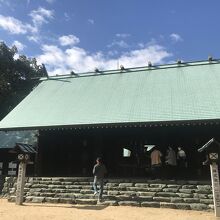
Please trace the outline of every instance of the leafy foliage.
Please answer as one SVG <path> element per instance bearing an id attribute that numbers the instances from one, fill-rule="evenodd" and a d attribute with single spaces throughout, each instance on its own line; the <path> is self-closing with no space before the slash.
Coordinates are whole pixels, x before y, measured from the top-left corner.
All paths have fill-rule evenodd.
<path id="1" fill-rule="evenodd" d="M 24 55 L 20 55 L 16 60 L 14 57 L 17 52 L 17 48 L 14 46 L 10 48 L 3 42 L 0 42 L 0 120 L 14 107 L 37 85 L 39 81 L 38 79 L 46 74 L 46 69 L 41 65 L 37 65 L 37 62 L 35 58 L 28 58 Z"/>

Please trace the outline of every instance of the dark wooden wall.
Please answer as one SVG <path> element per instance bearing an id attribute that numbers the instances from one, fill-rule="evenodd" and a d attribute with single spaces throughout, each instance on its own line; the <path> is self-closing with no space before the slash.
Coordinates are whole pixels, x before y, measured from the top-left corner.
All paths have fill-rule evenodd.
<path id="1" fill-rule="evenodd" d="M 38 167 L 38 175 L 42 176 L 80 176 L 84 175 L 88 176 L 92 176 L 92 168 L 98 155 L 104 158 L 110 176 L 122 176 L 121 167 L 120 167 L 122 163 L 136 164 L 136 154 L 139 154 L 141 158 L 141 164 L 138 166 L 143 166 L 149 164 L 149 160 L 144 152 L 143 144 L 156 144 L 160 149 L 164 156 L 169 145 L 176 151 L 178 146 L 183 147 L 187 155 L 188 166 L 192 176 L 199 174 L 199 169 L 203 171 L 202 163 L 205 159 L 205 155 L 197 153 L 197 149 L 200 147 L 213 137 L 220 141 L 220 125 L 202 125 L 200 126 L 185 126 L 151 127 L 145 128 L 141 127 L 131 128 L 116 128 L 76 129 L 44 130 L 40 131 L 39 142 Z M 132 154 L 131 158 L 122 158 L 123 147 L 130 147 L 132 150 Z M 140 175 L 145 175 L 144 171 L 137 174 Z M 128 175 L 134 175 L 131 171 Z"/>

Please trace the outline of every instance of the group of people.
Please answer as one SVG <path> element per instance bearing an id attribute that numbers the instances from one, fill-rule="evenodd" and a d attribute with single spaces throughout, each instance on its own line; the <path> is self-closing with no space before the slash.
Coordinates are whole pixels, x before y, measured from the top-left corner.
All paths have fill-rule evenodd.
<path id="1" fill-rule="evenodd" d="M 180 147 L 178 147 L 178 149 L 177 154 L 172 147 L 168 147 L 165 157 L 163 157 L 163 155 L 159 149 L 155 146 L 152 150 L 151 155 L 150 153 L 151 163 L 152 176 L 153 178 L 157 178 L 161 177 L 161 169 L 165 167 L 166 168 L 165 170 L 166 176 L 167 178 L 171 178 L 175 177 L 176 171 L 176 167 L 178 167 L 180 172 L 183 174 L 184 172 L 184 170 L 187 166 L 187 159 L 185 151 Z"/>
<path id="2" fill-rule="evenodd" d="M 150 156 L 151 160 L 152 177 L 155 178 L 160 178 L 163 176 L 161 170 L 165 167 L 166 178 L 175 178 L 176 171 L 176 167 L 178 167 L 180 173 L 183 173 L 185 168 L 187 167 L 187 159 L 185 151 L 180 147 L 178 147 L 178 151 L 176 153 L 175 151 L 172 147 L 168 147 L 167 152 L 166 150 L 166 154 L 164 157 L 163 155 L 159 149 L 156 146 L 152 148 Z M 93 168 L 94 181 L 93 182 L 94 195 L 98 195 L 98 202 L 101 202 L 102 198 L 104 182 L 104 178 L 107 173 L 107 170 L 105 166 L 101 157 L 96 158 L 96 163 Z"/>

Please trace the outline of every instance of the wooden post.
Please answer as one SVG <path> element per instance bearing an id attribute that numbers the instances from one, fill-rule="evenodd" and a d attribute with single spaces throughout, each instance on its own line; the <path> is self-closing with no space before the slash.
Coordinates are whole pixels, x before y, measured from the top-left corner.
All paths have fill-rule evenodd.
<path id="1" fill-rule="evenodd" d="M 214 162 L 213 161 L 210 165 L 211 175 L 212 187 L 213 195 L 214 205 L 215 215 L 216 217 L 220 217 L 220 191 L 219 180 L 218 165 Z"/>
<path id="2" fill-rule="evenodd" d="M 19 164 L 18 174 L 17 183 L 16 200 L 16 204 L 18 205 L 22 205 L 23 201 L 24 189 L 25 181 L 26 167 L 26 163 L 25 161 L 21 161 Z"/>

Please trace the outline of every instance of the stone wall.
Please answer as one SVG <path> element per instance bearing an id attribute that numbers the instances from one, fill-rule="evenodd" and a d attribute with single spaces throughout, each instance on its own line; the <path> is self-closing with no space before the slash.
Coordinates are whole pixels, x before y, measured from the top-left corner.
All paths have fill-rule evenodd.
<path id="1" fill-rule="evenodd" d="M 135 179 L 108 179 L 105 184 L 102 205 L 120 205 L 148 207 L 156 207 L 182 209 L 203 210 L 213 210 L 213 197 L 210 182 L 192 181 L 178 181 Z M 85 204 L 97 205 L 97 196 L 94 196 L 92 188 L 92 178 L 80 177 L 59 178 L 51 177 L 38 177 L 26 178 L 24 202 L 43 203 L 43 202 L 56 203 Z M 2 191 L 2 196 L 7 197 L 9 201 L 15 201 L 16 183 L 16 178 L 6 177 L 3 190 Z"/>

